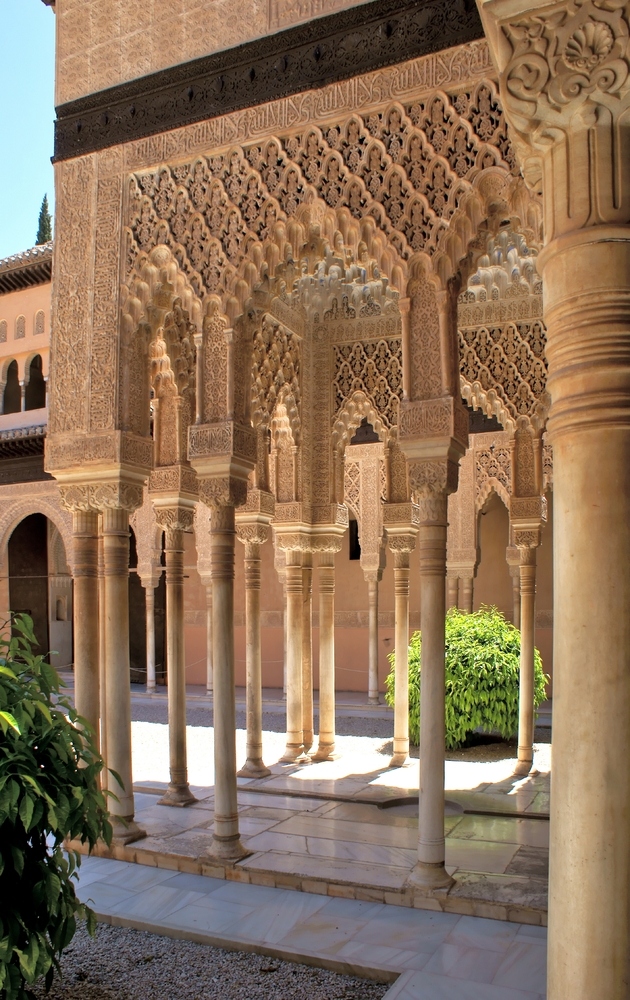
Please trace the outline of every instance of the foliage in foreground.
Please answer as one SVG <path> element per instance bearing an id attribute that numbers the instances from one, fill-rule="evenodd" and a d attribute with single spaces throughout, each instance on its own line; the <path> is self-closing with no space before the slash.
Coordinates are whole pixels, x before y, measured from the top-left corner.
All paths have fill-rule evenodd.
<path id="1" fill-rule="evenodd" d="M 93 931 L 94 914 L 75 897 L 74 877 L 81 857 L 74 852 L 64 853 L 61 845 L 66 837 L 88 843 L 91 849 L 100 837 L 110 844 L 112 834 L 104 796 L 99 789 L 98 777 L 103 765 L 86 722 L 79 717 L 66 698 L 59 696 L 60 681 L 54 669 L 31 650 L 37 645 L 30 616 L 22 615 L 12 620 L 13 638 L 0 634 L 0 1000 L 25 1000 L 34 996 L 28 987 L 44 975 L 48 989 L 58 966 L 58 957 L 74 936 L 77 917 L 85 918 Z"/>
<path id="2" fill-rule="evenodd" d="M 461 747 L 477 729 L 499 734 L 506 739 L 513 738 L 518 729 L 519 666 L 520 662 L 520 632 L 494 607 L 483 606 L 472 615 L 452 608 L 447 614 L 445 630 L 446 746 L 450 749 Z M 419 744 L 420 711 L 421 634 L 418 630 L 412 636 L 409 648 L 409 719 L 410 739 L 413 744 Z M 536 708 L 545 698 L 545 685 L 548 678 L 543 673 L 540 652 L 535 649 L 534 701 Z M 390 654 L 391 669 L 386 681 L 386 701 L 392 707 L 394 703 L 395 651 Z"/>

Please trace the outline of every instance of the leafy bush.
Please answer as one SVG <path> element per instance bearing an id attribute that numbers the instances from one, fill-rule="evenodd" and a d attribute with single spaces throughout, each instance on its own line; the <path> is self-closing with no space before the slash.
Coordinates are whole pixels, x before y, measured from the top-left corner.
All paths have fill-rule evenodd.
<path id="1" fill-rule="evenodd" d="M 518 731 L 520 632 L 494 607 L 483 606 L 472 615 L 452 608 L 447 614 L 445 630 L 446 746 L 450 749 L 461 747 L 477 729 L 499 733 L 505 740 L 513 737 Z M 409 645 L 409 718 L 410 742 L 419 744 L 420 703 L 421 632 L 414 632 Z M 545 698 L 546 677 L 543 672 L 540 653 L 535 649 L 534 703 L 537 707 Z M 395 651 L 390 654 L 391 669 L 386 681 L 386 702 L 392 707 L 394 703 Z"/>
<path id="2" fill-rule="evenodd" d="M 100 837 L 110 844 L 112 833 L 103 793 L 99 790 L 98 777 L 103 765 L 86 722 L 80 718 L 67 700 L 59 695 L 60 681 L 54 669 L 31 650 L 37 645 L 31 619 L 25 615 L 13 619 L 13 638 L 0 634 L 0 999 L 5 1000 L 25 1000 L 34 996 L 28 986 L 44 975 L 48 989 L 58 966 L 58 957 L 74 935 L 77 917 L 85 918 L 92 933 L 94 928 L 94 916 L 76 897 L 73 878 L 81 857 L 74 852 L 64 853 L 62 846 L 65 837 L 76 838 L 92 847 Z"/>

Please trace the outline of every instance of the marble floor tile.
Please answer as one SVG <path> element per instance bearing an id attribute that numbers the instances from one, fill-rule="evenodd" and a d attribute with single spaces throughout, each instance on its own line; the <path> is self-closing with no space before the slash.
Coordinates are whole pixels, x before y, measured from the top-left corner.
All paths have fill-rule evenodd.
<path id="1" fill-rule="evenodd" d="M 107 882 L 111 885 L 118 885 L 130 891 L 141 891 L 171 880 L 173 875 L 172 871 L 140 865 L 134 865 L 133 867 L 107 875 Z"/>
<path id="2" fill-rule="evenodd" d="M 163 884 L 154 886 L 143 891 L 137 892 L 133 900 L 125 900 L 109 907 L 109 913 L 119 914 L 145 922 L 158 922 L 163 923 L 169 917 L 184 908 L 203 904 L 209 895 L 196 891 L 189 891 L 178 888 L 171 888 Z"/>
<path id="3" fill-rule="evenodd" d="M 395 890 L 401 889 L 409 874 L 408 869 L 371 865 L 364 863 L 328 859 L 323 867 L 321 858 L 301 854 L 285 854 L 271 851 L 258 853 L 242 862 L 240 866 L 248 870 L 275 871 L 307 878 L 326 876 L 327 880 L 344 884 L 359 884 Z"/>
<path id="4" fill-rule="evenodd" d="M 248 885 L 247 899 L 256 909 L 287 901 L 287 890 L 270 886 Z M 220 887 L 213 892 L 213 898 L 226 900 L 231 902 L 242 903 L 244 897 L 242 883 L 227 881 L 222 881 Z"/>
<path id="5" fill-rule="evenodd" d="M 521 846 L 506 869 L 506 874 L 511 874 L 533 876 L 539 878 L 548 879 L 549 871 L 549 852 L 547 848 L 540 848 L 525 846 Z"/>
<path id="6" fill-rule="evenodd" d="M 373 967 L 397 971 L 410 969 L 418 970 L 424 967 L 431 957 L 428 953 L 418 953 L 414 951 L 381 945 L 367 944 L 355 939 L 345 943 L 337 952 L 337 957 L 355 965 L 357 969 Z"/>
<path id="7" fill-rule="evenodd" d="M 276 944 L 286 939 L 289 934 L 324 907 L 328 897 L 282 890 L 282 897 L 276 902 L 270 902 L 263 906 L 258 906 L 251 912 L 242 916 L 235 930 L 240 940 L 253 940 L 261 943 Z M 314 954 L 316 949 L 309 947 L 309 953 Z"/>
<path id="8" fill-rule="evenodd" d="M 448 942 L 459 946 L 471 948 L 480 948 L 504 954 L 516 939 L 520 925 L 504 921 L 488 919 L 478 917 L 462 916 L 448 937 Z"/>
<path id="9" fill-rule="evenodd" d="M 287 933 L 280 941 L 279 945 L 300 951 L 307 950 L 312 953 L 332 955 L 336 955 L 343 944 L 355 938 L 357 930 L 361 925 L 356 920 L 340 917 L 334 917 L 326 916 L 322 909 L 313 916 L 302 922 Z"/>
<path id="10" fill-rule="evenodd" d="M 326 814 L 326 819 L 345 820 L 357 823 L 384 826 L 391 828 L 418 829 L 417 809 L 414 815 L 401 814 L 401 810 L 395 809 L 380 809 L 374 804 L 340 802 L 333 804 Z"/>
<path id="11" fill-rule="evenodd" d="M 169 915 L 169 927 L 200 932 L 219 933 L 230 937 L 235 936 L 242 923 L 252 912 L 252 907 L 223 901 L 211 904 L 213 894 L 209 894 L 197 904 L 186 906 Z M 260 915 L 258 919 L 262 921 Z"/>
<path id="12" fill-rule="evenodd" d="M 314 817 L 297 815 L 278 825 L 275 830 L 279 832 L 327 839 L 406 848 L 414 851 L 417 843 L 417 832 L 414 828 L 379 825 L 324 817 Z"/>
<path id="13" fill-rule="evenodd" d="M 79 874 L 80 884 L 85 887 L 94 882 L 106 879 L 120 871 L 125 871 L 127 867 L 128 863 L 124 862 L 111 861 L 107 859 L 84 857 L 79 868 Z M 107 869 L 107 864 L 114 865 L 112 869 Z"/>
<path id="14" fill-rule="evenodd" d="M 503 873 L 518 849 L 515 844 L 507 844 L 478 841 L 455 839 L 449 837 L 446 841 L 446 864 L 465 871 L 491 873 Z"/>
<path id="15" fill-rule="evenodd" d="M 493 984 L 502 986 L 542 993 L 546 987 L 546 965 L 547 949 L 543 942 L 521 939 L 513 944 L 503 958 L 493 980 Z"/>
<path id="16" fill-rule="evenodd" d="M 402 975 L 385 995 L 384 1000 L 540 1000 L 540 994 L 496 986 L 484 983 L 477 983 L 459 980 L 452 977 L 440 976 L 423 971 L 409 972 Z"/>
<path id="17" fill-rule="evenodd" d="M 348 841 L 326 839 L 315 837 L 306 837 L 308 854 L 323 858 L 330 859 L 355 861 L 387 867 L 391 866 L 412 869 L 417 860 L 417 851 L 414 847 L 409 849 Z"/>
<path id="18" fill-rule="evenodd" d="M 547 929 L 546 927 L 524 924 L 526 925 L 518 925 L 517 940 L 526 939 L 533 939 L 547 943 Z"/>
<path id="19" fill-rule="evenodd" d="M 502 953 L 447 942 L 439 947 L 424 967 L 424 972 L 482 983 L 491 983 L 503 958 Z"/>
<path id="20" fill-rule="evenodd" d="M 431 911 L 392 907 L 388 907 L 383 915 L 373 918 L 355 934 L 355 939 L 369 945 L 378 945 L 431 954 L 446 940 L 460 918 L 454 914 L 435 913 Z"/>
<path id="21" fill-rule="evenodd" d="M 510 843 L 540 848 L 549 848 L 549 824 L 545 820 L 477 815 L 465 815 L 450 834 L 453 838 L 489 841 L 503 843 Z"/>
<path id="22" fill-rule="evenodd" d="M 238 792 L 238 799 L 239 807 L 246 806 L 260 806 L 284 809 L 294 812 L 310 812 L 318 808 L 323 804 L 321 799 L 298 796 L 288 796 L 280 794 L 259 791 L 255 792 L 249 789 Z"/>
<path id="23" fill-rule="evenodd" d="M 113 885 L 106 881 L 95 881 L 86 886 L 82 886 L 80 882 L 76 890 L 81 902 L 86 903 L 98 913 L 109 913 L 112 907 L 124 902 L 133 900 L 137 894 L 118 885 Z"/>
<path id="24" fill-rule="evenodd" d="M 206 876 L 179 872 L 175 873 L 171 872 L 168 880 L 165 884 L 171 887 L 187 891 L 193 891 L 206 894 L 210 894 L 226 886 L 225 880 Z"/>

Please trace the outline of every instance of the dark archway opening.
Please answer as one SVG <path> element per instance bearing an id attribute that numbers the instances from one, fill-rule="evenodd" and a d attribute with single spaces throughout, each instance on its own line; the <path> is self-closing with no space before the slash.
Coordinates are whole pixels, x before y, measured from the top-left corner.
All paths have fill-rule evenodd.
<path id="1" fill-rule="evenodd" d="M 32 514 L 24 519 L 14 530 L 8 544 L 9 582 L 9 596 L 10 606 L 13 613 L 27 612 L 33 620 L 34 630 L 39 645 L 35 649 L 36 653 L 47 654 L 49 647 L 48 612 L 48 533 L 47 518 L 42 514 Z"/>
<path id="2" fill-rule="evenodd" d="M 45 407 L 46 403 L 46 386 L 42 369 L 42 359 L 40 355 L 36 355 L 32 360 L 30 364 L 28 382 L 25 389 L 25 409 L 30 410 L 39 409 Z"/>
<path id="3" fill-rule="evenodd" d="M 20 412 L 21 408 L 21 388 L 19 383 L 17 362 L 13 359 L 8 366 L 3 399 L 3 414 Z"/>

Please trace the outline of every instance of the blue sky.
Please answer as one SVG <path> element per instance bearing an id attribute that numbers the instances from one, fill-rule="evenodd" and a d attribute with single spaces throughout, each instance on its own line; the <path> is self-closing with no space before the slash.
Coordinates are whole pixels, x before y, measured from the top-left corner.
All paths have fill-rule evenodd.
<path id="1" fill-rule="evenodd" d="M 35 243 L 39 211 L 43 195 L 47 193 L 52 214 L 54 205 L 53 170 L 50 161 L 53 151 L 54 87 L 54 40 L 55 14 L 40 0 L 0 0 L 0 160 L 0 259 L 29 247 Z"/>

